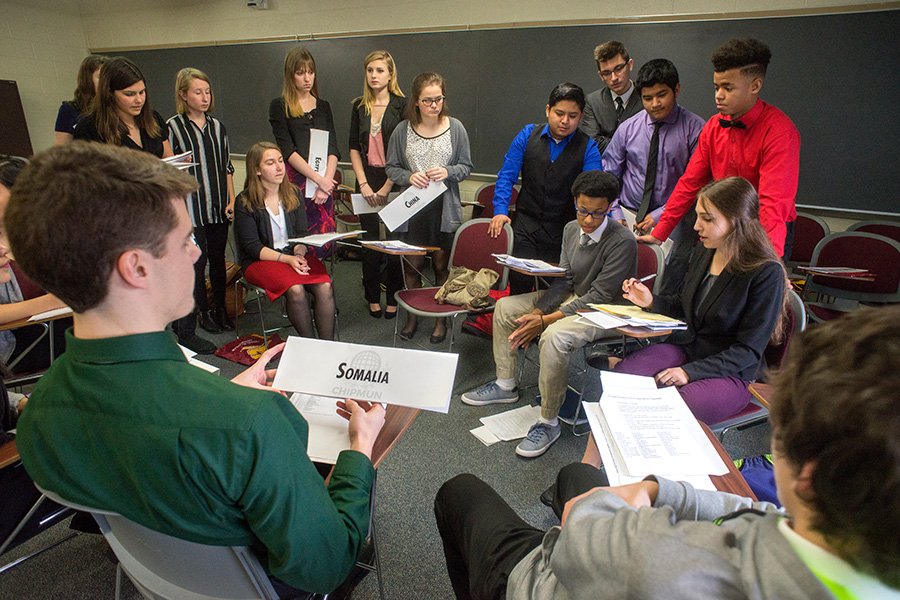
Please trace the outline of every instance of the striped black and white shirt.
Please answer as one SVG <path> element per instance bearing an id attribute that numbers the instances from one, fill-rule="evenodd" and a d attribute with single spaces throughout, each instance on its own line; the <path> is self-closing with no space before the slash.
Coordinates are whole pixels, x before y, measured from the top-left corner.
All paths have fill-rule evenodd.
<path id="1" fill-rule="evenodd" d="M 207 115 L 205 126 L 201 129 L 184 114 L 174 116 L 167 121 L 169 141 L 175 155 L 190 150 L 193 154 L 193 161 L 198 165 L 189 168 L 189 172 L 194 175 L 199 184 L 198 191 L 192 194 L 187 207 L 194 227 L 218 223 L 229 223 L 225 211 L 228 201 L 227 175 L 235 172 L 231 162 L 229 145 L 225 127 L 218 120 Z"/>

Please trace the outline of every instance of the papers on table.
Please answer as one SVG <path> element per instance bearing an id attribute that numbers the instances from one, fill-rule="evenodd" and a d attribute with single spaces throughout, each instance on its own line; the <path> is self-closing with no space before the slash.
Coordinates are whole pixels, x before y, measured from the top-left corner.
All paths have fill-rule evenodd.
<path id="1" fill-rule="evenodd" d="M 870 271 L 862 268 L 842 267 L 829 267 L 807 266 L 797 267 L 798 270 L 816 275 L 838 275 L 846 277 L 852 277 L 856 276 L 861 277 L 872 275 Z"/>
<path id="2" fill-rule="evenodd" d="M 565 273 L 565 269 L 557 266 L 552 265 L 544 261 L 536 259 L 521 259 L 505 254 L 491 254 L 500 264 L 512 267 L 536 274 L 547 273 Z"/>
<path id="3" fill-rule="evenodd" d="M 605 371 L 601 375 L 603 393 L 599 403 L 584 402 L 583 406 L 596 441 L 611 485 L 620 485 L 637 481 L 650 474 L 689 482 L 702 489 L 714 489 L 707 475 L 725 475 L 729 470 L 674 387 L 657 389 L 653 378 L 619 374 Z"/>
<path id="4" fill-rule="evenodd" d="M 350 441 L 348 428 L 349 422 L 336 413 L 336 404 L 338 400 L 334 398 L 296 393 L 290 397 L 290 401 L 309 424 L 307 454 L 312 461 L 334 465 L 340 452 L 350 448 Z"/>
<path id="5" fill-rule="evenodd" d="M 192 365 L 215 375 L 220 373 L 220 369 L 208 363 L 199 360 L 195 358 L 197 353 L 179 344 L 178 346 L 187 359 L 187 362 Z"/>
<path id="6" fill-rule="evenodd" d="M 365 199 L 362 194 L 355 194 L 355 193 L 350 196 L 354 214 L 358 215 L 376 213 L 382 210 L 387 204 L 378 206 L 371 206 Z M 398 192 L 392 192 L 388 194 L 388 204 L 395 199 L 400 195 Z"/>
<path id="7" fill-rule="evenodd" d="M 417 252 L 428 251 L 424 247 L 412 245 L 396 240 L 386 240 L 382 241 L 362 241 L 360 245 L 400 252 Z"/>
<path id="8" fill-rule="evenodd" d="M 292 238 L 288 240 L 289 242 L 300 243 L 309 246 L 319 247 L 336 240 L 358 236 L 366 232 L 363 230 L 355 230 L 347 232 L 337 233 L 338 232 L 315 234 L 299 238 Z"/>
<path id="9" fill-rule="evenodd" d="M 429 181 L 427 188 L 421 189 L 411 186 L 399 195 L 382 209 L 378 213 L 388 230 L 393 231 L 405 223 L 413 216 L 422 210 L 444 192 L 448 189 L 444 182 Z"/>
<path id="10" fill-rule="evenodd" d="M 490 445 L 499 441 L 510 441 L 526 437 L 530 427 L 536 423 L 540 415 L 540 406 L 525 406 L 511 410 L 481 418 L 483 426 L 472 430 L 471 433 L 486 445 Z"/>
<path id="11" fill-rule="evenodd" d="M 598 326 L 608 328 L 627 326 L 644 327 L 653 331 L 666 330 L 682 330 L 687 329 L 687 324 L 679 320 L 661 314 L 643 311 L 640 307 L 634 305 L 590 304 L 590 308 L 607 314 L 620 320 L 622 324 L 617 324 L 606 327 L 600 323 L 614 323 L 611 319 L 600 316 L 591 318 L 591 313 L 583 313 L 580 315 Z"/>
<path id="12" fill-rule="evenodd" d="M 29 322 L 33 322 L 51 319 L 58 316 L 65 315 L 74 313 L 68 305 L 60 308 L 54 309 L 33 315 L 28 320 Z"/>
<path id="13" fill-rule="evenodd" d="M 181 170 L 184 170 L 190 167 L 198 165 L 193 161 L 192 152 L 188 151 L 183 153 L 169 157 L 161 159 L 162 161 L 171 165 Z"/>
<path id="14" fill-rule="evenodd" d="M 344 343 L 291 336 L 287 341 L 273 384 L 277 389 L 336 398 L 350 398 L 442 412 L 448 412 L 458 358 L 456 354 Z"/>
<path id="15" fill-rule="evenodd" d="M 312 169 L 316 171 L 319 175 L 324 175 L 327 168 L 327 157 L 329 133 L 328 131 L 312 128 L 310 131 L 310 144 L 307 162 Z M 306 198 L 312 198 L 319 186 L 309 178 L 306 178 L 305 195 Z"/>

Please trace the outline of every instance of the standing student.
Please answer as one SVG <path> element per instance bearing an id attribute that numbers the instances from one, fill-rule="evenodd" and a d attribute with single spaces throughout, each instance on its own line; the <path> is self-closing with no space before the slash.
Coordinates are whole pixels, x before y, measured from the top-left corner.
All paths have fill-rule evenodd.
<path id="1" fill-rule="evenodd" d="M 372 207 L 384 206 L 394 183 L 386 174 L 386 148 L 394 130 L 403 118 L 405 103 L 404 95 L 399 86 L 396 67 L 392 56 L 385 50 L 377 50 L 368 54 L 364 61 L 365 73 L 363 95 L 353 101 L 351 116 L 349 143 L 351 161 L 356 178 L 357 189 Z M 397 308 L 395 293 L 402 288 L 402 273 L 398 259 L 364 248 L 362 258 L 363 285 L 370 316 L 376 318 L 381 317 L 381 268 L 384 263 L 386 285 L 386 305 L 384 313 L 386 319 L 396 318 Z M 380 240 L 380 221 L 376 213 L 360 214 L 360 223 L 364 231 L 363 240 Z"/>
<path id="2" fill-rule="evenodd" d="M 91 112 L 78 122 L 74 135 L 75 139 L 113 144 L 147 152 L 159 158 L 165 158 L 173 155 L 167 136 L 166 122 L 152 107 L 144 76 L 133 62 L 123 57 L 115 57 L 106 62 L 101 70 L 97 95 Z"/>
<path id="3" fill-rule="evenodd" d="M 581 130 L 595 140 L 601 152 L 605 150 L 618 126 L 624 121 L 641 111 L 642 106 L 630 76 L 634 63 L 623 44 L 614 40 L 598 45 L 594 50 L 594 59 L 597 65 L 599 77 L 605 86 L 587 95 L 583 119 L 581 123 Z"/>
<path id="4" fill-rule="evenodd" d="M 759 222 L 759 201 L 753 186 L 743 178 L 734 177 L 715 182 L 703 188 L 698 195 L 696 229 L 703 247 L 693 251 L 687 274 L 677 295 L 654 294 L 641 282 L 631 278 L 623 283 L 624 297 L 636 305 L 686 321 L 687 330 L 674 332 L 664 343 L 654 344 L 632 353 L 615 367 L 619 372 L 655 377 L 659 386 L 675 386 L 696 418 L 711 425 L 737 413 L 750 402 L 749 384 L 760 376 L 765 368 L 764 352 L 771 339 L 779 341 L 786 301 L 786 276 L 783 265 L 772 249 Z"/>
<path id="5" fill-rule="evenodd" d="M 284 60 L 283 87 L 281 96 L 272 100 L 269 109 L 269 119 L 275 139 L 285 160 L 288 178 L 300 191 L 301 199 L 306 198 L 305 192 L 307 179 L 312 180 L 318 187 L 305 204 L 309 233 L 322 233 L 335 231 L 333 196 L 335 185 L 334 177 L 340 158 L 331 108 L 328 102 L 319 98 L 316 65 L 314 58 L 306 48 L 298 47 L 289 51 Z M 324 173 L 320 175 L 309 162 L 311 128 L 329 132 L 326 166 Z"/>
<path id="6" fill-rule="evenodd" d="M 768 46 L 754 38 L 732 39 L 713 53 L 715 99 L 718 114 L 709 119 L 700 135 L 697 148 L 685 172 L 669 199 L 665 212 L 651 234 L 641 237 L 642 242 L 655 243 L 665 241 L 679 222 L 694 204 L 699 190 L 710 181 L 732 176 L 744 177 L 758 190 L 760 206 L 760 221 L 777 255 L 788 256 L 792 239 L 793 222 L 796 217 L 795 197 L 798 185 L 800 157 L 800 135 L 794 124 L 783 112 L 759 98 L 771 57 Z"/>
<path id="7" fill-rule="evenodd" d="M 561 83 L 551 91 L 545 110 L 547 125 L 533 124 L 526 125 L 513 140 L 498 174 L 493 201 L 494 215 L 488 233 L 496 238 L 505 223 L 510 222 L 509 204 L 514 184 L 522 174 L 522 186 L 516 209 L 513 255 L 520 258 L 536 258 L 554 263 L 559 261 L 564 226 L 575 217 L 571 194 L 572 185 L 579 174 L 585 171 L 602 169 L 601 158 L 596 145 L 587 135 L 578 129 L 585 107 L 584 91 L 573 83 Z M 531 292 L 534 278 L 511 271 L 509 277 L 511 295 Z"/>
<path id="8" fill-rule="evenodd" d="M 302 337 L 315 337 L 316 331 L 320 339 L 333 340 L 335 329 L 335 301 L 331 281 L 321 261 L 308 251 L 308 247 L 288 240 L 307 235 L 306 214 L 296 188 L 285 176 L 285 162 L 277 146 L 268 142 L 259 142 L 251 147 L 246 156 L 246 186 L 238 197 L 236 206 L 235 229 L 238 253 L 245 277 L 250 283 L 264 288 L 270 301 L 286 295 L 288 319 Z M 315 312 L 315 325 L 312 320 L 311 309 Z"/>
<path id="9" fill-rule="evenodd" d="M 234 168 L 231 162 L 228 138 L 224 125 L 208 114 L 213 110 L 214 99 L 209 78 L 205 73 L 193 68 L 184 68 L 176 75 L 175 96 L 177 114 L 167 121 L 169 141 L 175 154 L 191 151 L 195 165 L 188 170 L 198 180 L 198 190 L 190 195 L 188 208 L 194 228 L 194 239 L 201 251 L 200 258 L 194 263 L 195 273 L 194 293 L 196 316 L 192 313 L 172 324 L 179 338 L 194 334 L 197 320 L 202 328 L 211 333 L 234 330 L 234 324 L 227 313 L 225 303 L 226 274 L 225 269 L 225 250 L 228 238 L 229 222 L 233 219 L 235 198 L 233 179 Z M 206 293 L 206 268 L 207 262 L 215 307 L 211 310 Z"/>
<path id="10" fill-rule="evenodd" d="M 440 247 L 431 254 L 436 283 L 439 287 L 445 282 L 449 273 L 449 257 L 454 233 L 462 221 L 459 182 L 467 178 L 473 168 L 467 132 L 461 122 L 450 116 L 447 106 L 444 77 L 432 71 L 417 75 L 413 82 L 411 94 L 405 112 L 406 120 L 399 124 L 392 135 L 389 144 L 386 171 L 388 177 L 398 185 L 425 189 L 430 181 L 445 182 L 447 190 L 409 220 L 406 241 L 415 245 Z M 421 287 L 420 271 L 424 265 L 425 256 L 413 256 L 408 258 L 412 268 L 406 272 L 406 286 L 410 288 Z M 435 326 L 430 339 L 431 343 L 440 343 L 446 337 L 446 318 L 435 319 Z M 411 339 L 417 330 L 417 316 L 409 314 L 407 321 L 399 335 L 404 339 Z"/>
<path id="11" fill-rule="evenodd" d="M 101 66 L 107 61 L 107 56 L 95 55 L 89 55 L 83 59 L 78 71 L 76 88 L 72 100 L 63 102 L 59 109 L 55 127 L 55 146 L 73 141 L 76 124 L 82 116 L 89 112 L 99 84 Z"/>

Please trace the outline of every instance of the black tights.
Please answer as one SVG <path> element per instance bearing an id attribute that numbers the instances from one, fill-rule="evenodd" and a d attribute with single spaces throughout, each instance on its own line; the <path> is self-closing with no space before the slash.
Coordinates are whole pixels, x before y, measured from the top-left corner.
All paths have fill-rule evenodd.
<path id="1" fill-rule="evenodd" d="M 334 340 L 336 311 L 333 289 L 331 282 L 326 282 L 318 284 L 296 285 L 289 288 L 285 294 L 287 307 L 287 315 L 292 325 L 302 337 L 314 338 L 317 330 L 319 339 Z M 310 295 L 313 296 L 313 310 L 315 314 L 315 328 L 310 309 Z"/>
<path id="2" fill-rule="evenodd" d="M 421 272 L 424 267 L 425 256 L 409 256 L 404 258 L 409 263 L 405 271 L 405 284 L 408 289 L 422 288 Z M 442 286 L 447 280 L 449 273 L 449 252 L 445 250 L 437 250 L 432 253 L 432 265 L 435 277 L 435 286 Z M 417 327 L 417 315 L 408 314 L 406 323 L 403 328 L 403 332 L 410 332 Z M 435 320 L 434 335 L 440 335 L 446 331 L 446 318 L 439 318 Z"/>

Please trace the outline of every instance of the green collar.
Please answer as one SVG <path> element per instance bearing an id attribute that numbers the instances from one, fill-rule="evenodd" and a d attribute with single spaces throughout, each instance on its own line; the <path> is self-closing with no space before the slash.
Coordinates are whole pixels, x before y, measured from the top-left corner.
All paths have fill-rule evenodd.
<path id="1" fill-rule="evenodd" d="M 80 362 L 109 364 L 155 360 L 173 360 L 183 362 L 187 359 L 178 346 L 172 333 L 163 331 L 97 339 L 83 339 L 75 337 L 71 328 L 66 333 L 66 350 L 65 355 L 68 359 Z"/>

